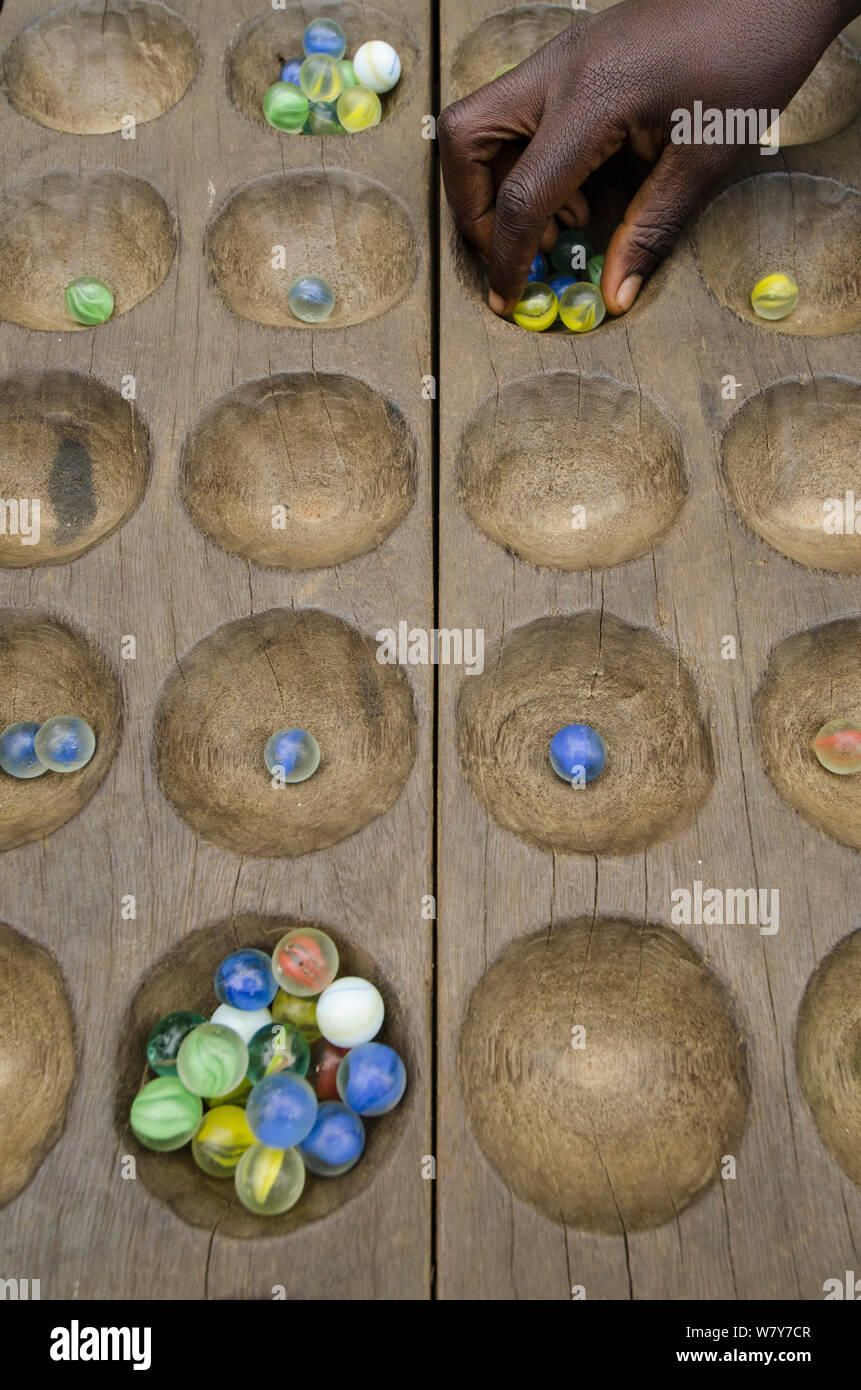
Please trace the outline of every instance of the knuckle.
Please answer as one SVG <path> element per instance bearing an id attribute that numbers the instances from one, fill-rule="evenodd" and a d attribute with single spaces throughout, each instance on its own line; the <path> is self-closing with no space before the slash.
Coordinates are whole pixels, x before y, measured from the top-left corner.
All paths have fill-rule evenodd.
<path id="1" fill-rule="evenodd" d="M 503 221 L 529 225 L 539 223 L 543 224 L 545 219 L 538 209 L 535 192 L 521 177 L 509 176 L 502 184 L 497 194 L 496 205 L 496 213 Z"/>
<path id="2" fill-rule="evenodd" d="M 443 110 L 439 117 L 437 124 L 437 131 L 438 137 L 445 145 L 456 146 L 464 137 L 468 128 L 471 124 L 468 109 L 465 102 L 460 101 L 450 105 Z"/>

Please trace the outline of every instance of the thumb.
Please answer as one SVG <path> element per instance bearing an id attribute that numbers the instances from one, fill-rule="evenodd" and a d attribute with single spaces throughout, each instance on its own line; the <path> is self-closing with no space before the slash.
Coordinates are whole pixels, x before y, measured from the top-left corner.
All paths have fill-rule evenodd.
<path id="1" fill-rule="evenodd" d="M 628 207 L 622 223 L 616 228 L 605 256 L 601 287 L 609 313 L 618 315 L 631 309 L 643 282 L 668 256 L 685 226 L 719 185 L 738 157 L 736 147 L 712 146 L 668 145 Z"/>

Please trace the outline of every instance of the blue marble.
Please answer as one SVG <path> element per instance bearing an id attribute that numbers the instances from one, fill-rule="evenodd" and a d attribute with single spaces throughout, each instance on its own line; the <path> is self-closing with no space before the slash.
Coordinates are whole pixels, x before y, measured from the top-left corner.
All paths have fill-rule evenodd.
<path id="1" fill-rule="evenodd" d="M 577 283 L 577 278 L 569 274 L 556 274 L 550 278 L 547 282 L 559 299 L 565 289 Z"/>
<path id="2" fill-rule="evenodd" d="M 308 1082 L 293 1073 L 282 1071 L 266 1077 L 255 1085 L 247 1099 L 246 1116 L 250 1127 L 257 1140 L 270 1148 L 285 1149 L 299 1145 L 310 1133 L 316 1120 L 318 1105 L 316 1095 Z"/>
<path id="3" fill-rule="evenodd" d="M 270 957 L 258 949 L 245 948 L 233 952 L 219 964 L 215 976 L 215 992 L 219 1002 L 244 1011 L 266 1008 L 274 998 L 278 987 L 272 971 Z"/>
<path id="4" fill-rule="evenodd" d="M 288 304 L 293 315 L 302 322 L 311 323 L 321 322 L 330 316 L 335 306 L 335 296 L 333 288 L 323 276 L 305 275 L 300 277 L 293 283 L 288 292 Z"/>
<path id="5" fill-rule="evenodd" d="M 344 1104 L 359 1115 L 376 1116 L 386 1114 L 398 1104 L 406 1088 L 406 1071 L 402 1060 L 392 1048 L 377 1042 L 368 1042 L 353 1048 L 339 1065 L 336 1078 L 338 1092 Z"/>
<path id="6" fill-rule="evenodd" d="M 0 768 L 9 775 L 17 779 L 28 779 L 40 776 L 49 769 L 38 758 L 34 750 L 34 740 L 39 728 L 39 724 L 29 721 L 18 721 L 8 726 L 0 734 Z"/>
<path id="7" fill-rule="evenodd" d="M 315 738 L 306 731 L 299 728 L 288 728 L 276 732 L 268 740 L 264 750 L 264 759 L 269 773 L 283 778 L 286 783 L 298 783 L 306 780 L 316 772 L 320 762 L 320 750 Z M 276 767 L 284 770 L 276 774 Z"/>
<path id="8" fill-rule="evenodd" d="M 547 279 L 549 268 L 547 258 L 540 252 L 538 252 L 531 263 L 527 279 L 531 282 L 535 281 L 543 283 L 548 283 Z"/>
<path id="9" fill-rule="evenodd" d="M 566 782 L 579 784 L 593 782 L 602 772 L 607 762 L 607 750 L 603 738 L 594 728 L 584 724 L 573 724 L 564 727 L 555 734 L 550 744 L 550 759 L 553 769 L 560 778 Z"/>
<path id="10" fill-rule="evenodd" d="M 299 87 L 299 75 L 303 59 L 299 58 L 292 58 L 285 62 L 280 71 L 279 80 Z"/>
<path id="11" fill-rule="evenodd" d="M 34 749 L 38 760 L 53 772 L 70 773 L 78 771 L 89 763 L 95 751 L 96 742 L 92 727 L 82 719 L 75 716 L 61 715 L 46 720 L 40 727 L 34 739 Z"/>
<path id="12" fill-rule="evenodd" d="M 357 1163 L 362 1154 L 365 1144 L 364 1126 L 359 1116 L 345 1105 L 335 1102 L 324 1102 L 319 1107 L 314 1127 L 299 1148 L 306 1166 L 311 1171 L 322 1176 L 337 1176 L 347 1171 Z"/>
<path id="13" fill-rule="evenodd" d="M 303 38 L 303 47 L 306 57 L 319 52 L 338 60 L 342 59 L 346 51 L 347 43 L 346 36 L 342 28 L 334 20 L 324 17 L 311 21 L 305 30 Z"/>

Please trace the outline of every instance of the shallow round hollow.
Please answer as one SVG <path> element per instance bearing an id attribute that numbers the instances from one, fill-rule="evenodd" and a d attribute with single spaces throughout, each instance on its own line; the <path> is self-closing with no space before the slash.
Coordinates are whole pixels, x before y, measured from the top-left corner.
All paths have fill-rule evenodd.
<path id="1" fill-rule="evenodd" d="M 754 721 L 766 770 L 782 798 L 812 824 L 841 843 L 861 850 L 861 774 L 843 776 L 830 773 L 820 764 L 811 745 L 820 727 L 831 719 L 861 715 L 861 617 L 841 619 L 791 636 L 771 651 L 765 676 L 754 700 Z"/>
<path id="2" fill-rule="evenodd" d="M 124 1149 L 136 1156 L 138 1175 L 149 1192 L 193 1226 L 238 1239 L 279 1237 L 335 1212 L 368 1187 L 388 1163 L 403 1134 L 412 1103 L 410 1081 L 417 1076 L 417 1063 L 405 1015 L 392 986 L 369 955 L 327 924 L 291 918 L 244 914 L 195 931 L 167 954 L 146 977 L 132 1001 L 121 1035 L 117 1067 L 116 1126 Z M 262 1219 L 247 1211 L 236 1195 L 233 1180 L 208 1177 L 195 1165 L 189 1145 L 174 1153 L 156 1153 L 139 1146 L 127 1123 L 131 1103 L 147 1074 L 145 1045 L 150 1030 L 162 1015 L 176 1009 L 192 1009 L 209 1018 L 217 1004 L 212 985 L 217 964 L 238 947 L 257 947 L 270 952 L 287 930 L 309 926 L 325 930 L 338 945 L 341 974 L 355 974 L 372 980 L 383 994 L 387 1014 L 379 1037 L 402 1056 L 410 1079 L 403 1102 L 388 1115 L 365 1122 L 366 1148 L 357 1166 L 337 1179 L 325 1179 L 308 1172 L 304 1191 L 295 1208 L 279 1217 Z"/>
<path id="3" fill-rule="evenodd" d="M 40 723 L 57 714 L 75 714 L 91 725 L 96 737 L 96 751 L 88 765 L 74 774 L 47 773 L 31 780 L 20 780 L 0 771 L 0 851 L 45 838 L 81 811 L 99 788 L 114 758 L 119 743 L 122 721 L 122 701 L 118 680 L 90 638 L 40 611 L 0 608 L 0 708 L 3 712 L 2 728 L 21 719 Z"/>
<path id="4" fill-rule="evenodd" d="M 576 570 L 615 565 L 648 553 L 676 520 L 686 497 L 687 483 L 679 432 L 647 396 L 608 379 L 557 372 L 517 381 L 483 401 L 464 433 L 458 471 L 460 497 L 475 525 L 490 538 L 534 565 Z"/>
<path id="5" fill-rule="evenodd" d="M 0 318 L 32 329 L 58 331 L 90 331 L 70 317 L 65 304 L 66 286 L 80 276 L 93 276 L 105 282 L 115 297 L 114 318 L 125 313 L 154 291 L 168 275 L 176 252 L 176 234 L 172 213 L 151 184 L 120 171 L 82 169 L 78 172 L 54 171 L 13 187 L 0 196 Z"/>
<path id="6" fill-rule="evenodd" d="M 323 17 L 335 19 L 344 31 L 347 39 L 346 57 L 351 58 L 362 44 L 371 38 L 391 43 L 401 58 L 402 75 L 395 89 L 381 96 L 384 124 L 400 109 L 409 105 L 414 90 L 413 75 L 420 56 L 417 45 L 406 26 L 398 19 L 382 10 L 347 0 L 343 3 L 320 3 L 316 0 L 302 1 L 258 16 L 243 26 L 234 39 L 227 56 L 227 85 L 230 98 L 243 114 L 270 130 L 262 112 L 262 99 L 267 88 L 277 81 L 283 62 L 303 55 L 302 40 L 304 31 L 310 21 Z"/>
<path id="7" fill-rule="evenodd" d="M 483 674 L 463 678 L 457 706 L 457 743 L 461 768 L 477 801 L 504 828 L 538 848 L 566 853 L 629 853 L 672 837 L 687 826 L 707 799 L 715 776 L 709 732 L 700 715 L 694 683 L 678 653 L 650 630 L 631 626 L 606 611 L 588 610 L 572 616 L 544 618 L 515 630 L 497 651 L 486 654 Z M 556 731 L 572 722 L 594 726 L 606 743 L 609 761 L 600 776 L 587 786 L 575 787 L 558 778 L 549 761 L 549 745 Z"/>
<path id="8" fill-rule="evenodd" d="M 335 169 L 310 169 L 262 177 L 240 188 L 223 207 L 206 233 L 205 253 L 212 277 L 229 308 L 243 317 L 268 326 L 320 331 L 362 323 L 390 310 L 403 296 L 416 278 L 418 252 L 415 226 L 408 208 L 381 184 L 354 173 Z M 327 319 L 312 326 L 295 318 L 289 307 L 288 293 L 295 280 L 302 274 L 320 275 L 330 283 L 335 293 L 335 307 Z M 284 268 L 273 269 L 273 247 L 283 248 Z"/>
<path id="9" fill-rule="evenodd" d="M 0 566 L 22 567 L 70 562 L 100 543 L 125 523 L 140 504 L 147 485 L 151 460 L 148 432 L 134 405 L 95 377 L 85 377 L 70 371 L 28 369 L 0 380 L 0 495 L 6 502 L 6 525 L 0 537 Z M 18 513 L 10 518 L 10 499 L 14 499 Z"/>
<path id="10" fill-rule="evenodd" d="M 415 756 L 416 722 L 410 687 L 401 667 L 377 662 L 377 644 L 337 617 L 323 611 L 276 609 L 223 625 L 182 657 L 162 690 L 155 725 L 155 752 L 162 789 L 181 817 L 199 835 L 237 854 L 264 857 L 292 857 L 337 844 L 392 808 L 407 779 Z M 321 749 L 320 767 L 308 781 L 274 788 L 262 755 L 270 734 L 283 727 L 302 727 L 314 735 Z"/>
<path id="11" fill-rule="evenodd" d="M 861 54 L 853 44 L 849 31 L 841 35 L 828 47 L 817 65 L 781 115 L 779 123 L 779 143 L 784 146 L 800 145 L 827 139 L 845 128 L 861 112 Z"/>
<path id="12" fill-rule="evenodd" d="M 0 922 L 0 1112 L 4 1117 L 0 1133 L 0 1207 L 24 1190 L 64 1129 L 67 1104 L 75 1074 L 76 1060 L 74 1026 L 63 978 L 56 960 L 47 950 Z"/>
<path id="13" fill-rule="evenodd" d="M 848 574 L 861 572 L 861 457 L 857 448 L 861 430 L 861 384 L 834 377 L 819 377 L 810 382 L 789 381 L 776 384 L 745 403 L 730 422 L 722 442 L 723 469 L 732 500 L 743 521 L 774 549 L 806 566 Z"/>
<path id="14" fill-rule="evenodd" d="M 398 406 L 362 382 L 344 374 L 292 373 L 250 381 L 213 403 L 188 439 L 183 456 L 181 486 L 183 499 L 196 525 L 223 548 L 257 564 L 295 570 L 309 570 L 346 562 L 375 548 L 401 523 L 414 502 L 416 486 L 416 447 L 412 433 Z"/>
<path id="15" fill-rule="evenodd" d="M 820 1137 L 835 1160 L 854 1183 L 861 1186 L 861 931 L 856 931 L 838 943 L 811 976 L 799 1012 L 796 1034 L 796 1063 L 800 1085 Z"/>
<path id="16" fill-rule="evenodd" d="M 767 172 L 732 185 L 711 202 L 695 229 L 695 246 L 702 274 L 719 302 L 763 331 L 805 336 L 829 336 L 849 332 L 861 326 L 861 194 L 833 180 L 801 173 Z M 751 289 L 765 276 L 777 272 L 789 274 L 799 285 L 798 307 L 787 317 L 778 321 L 764 321 L 754 313 L 750 300 Z"/>
<path id="17" fill-rule="evenodd" d="M 451 68 L 451 100 L 458 100 L 491 81 L 501 67 L 522 62 L 545 44 L 586 16 L 562 5 L 546 4 L 517 5 L 490 16 L 467 36 L 454 55 Z"/>
<path id="18" fill-rule="evenodd" d="M 164 5 L 136 0 L 80 0 L 53 10 L 26 26 L 6 50 L 0 70 L 0 82 L 16 111 L 53 130 L 83 135 L 108 133 L 129 127 L 130 116 L 137 125 L 156 119 L 173 107 L 182 97 L 199 68 L 199 52 L 186 22 Z"/>
<path id="19" fill-rule="evenodd" d="M 509 946 L 482 978 L 472 994 L 459 1042 L 458 1076 L 473 1130 L 483 1153 L 513 1193 L 559 1223 L 585 1230 L 617 1234 L 655 1227 L 674 1220 L 718 1178 L 723 1155 L 738 1154 L 749 1098 L 745 1047 L 724 986 L 683 938 L 668 929 L 613 919 L 583 918 L 558 924 Z"/>

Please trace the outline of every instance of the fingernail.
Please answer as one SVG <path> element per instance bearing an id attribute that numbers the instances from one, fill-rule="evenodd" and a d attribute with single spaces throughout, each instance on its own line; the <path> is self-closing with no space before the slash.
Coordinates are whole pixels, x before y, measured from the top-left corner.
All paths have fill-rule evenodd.
<path id="1" fill-rule="evenodd" d="M 622 312 L 627 312 L 631 307 L 637 296 L 643 281 L 643 276 L 634 274 L 627 277 L 622 283 L 617 296 L 617 301 Z"/>
<path id="2" fill-rule="evenodd" d="M 495 292 L 491 291 L 489 294 L 489 306 L 494 313 L 501 316 L 505 313 L 505 301 Z"/>

